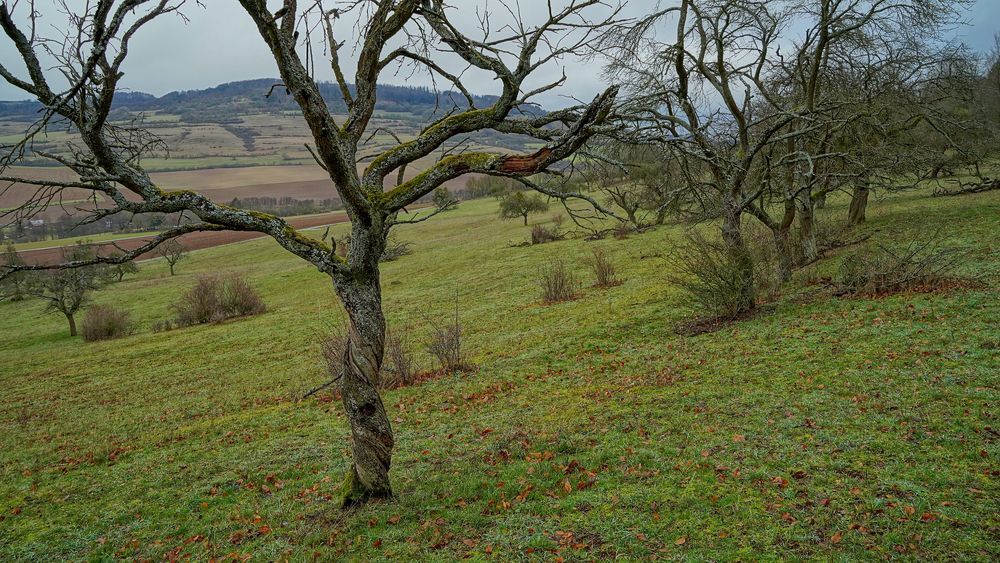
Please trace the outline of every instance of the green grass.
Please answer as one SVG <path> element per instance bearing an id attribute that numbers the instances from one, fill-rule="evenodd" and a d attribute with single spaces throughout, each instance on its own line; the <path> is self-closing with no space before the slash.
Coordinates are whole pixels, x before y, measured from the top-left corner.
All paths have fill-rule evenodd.
<path id="1" fill-rule="evenodd" d="M 498 222 L 493 201 L 472 202 L 421 225 L 399 229 L 415 253 L 383 267 L 385 306 L 391 326 L 409 327 L 415 348 L 426 339 L 430 322 L 447 319 L 457 298 L 475 371 L 384 394 L 398 440 L 392 470 L 397 499 L 341 513 L 333 499 L 348 462 L 347 430 L 341 407 L 328 396 L 301 402 L 294 399 L 325 379 L 316 341 L 341 319 L 328 279 L 265 240 L 192 253 L 172 279 L 161 262 L 147 262 L 139 276 L 95 295 L 98 303 L 116 303 L 131 310 L 145 330 L 129 338 L 95 345 L 69 338 L 61 318 L 42 315 L 40 303 L 0 304 L 0 560 L 216 558 L 245 553 L 257 560 L 346 558 L 358 560 L 677 558 L 699 560 L 819 559 L 844 561 L 877 558 L 995 560 L 1000 554 L 1000 488 L 997 483 L 1000 313 L 996 290 L 1000 272 L 1000 194 L 935 199 L 912 193 L 873 203 L 866 231 L 878 242 L 908 241 L 939 229 L 946 243 L 969 249 L 968 273 L 982 276 L 983 289 L 868 299 L 834 299 L 802 281 L 835 269 L 838 258 L 832 257 L 792 282 L 773 314 L 695 338 L 677 337 L 672 328 L 692 314 L 682 293 L 665 282 L 664 259 L 682 230 L 668 227 L 623 241 L 566 241 L 538 247 L 511 248 L 528 234 L 517 222 Z M 158 334 L 148 329 L 200 272 L 246 271 L 265 296 L 271 311 L 257 318 Z M 564 257 L 586 279 L 582 260 L 595 244 L 604 247 L 618 264 L 624 284 L 608 290 L 585 289 L 578 301 L 542 306 L 535 276 L 552 256 Z M 841 222 L 847 211 L 835 201 L 823 216 Z"/>

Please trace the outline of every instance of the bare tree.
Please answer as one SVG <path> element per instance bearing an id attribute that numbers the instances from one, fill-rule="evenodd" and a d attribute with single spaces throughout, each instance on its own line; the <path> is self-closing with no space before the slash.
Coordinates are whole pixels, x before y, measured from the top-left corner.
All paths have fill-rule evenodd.
<path id="1" fill-rule="evenodd" d="M 0 300 L 21 301 L 27 294 L 26 287 L 27 280 L 24 272 L 15 272 L 0 281 Z M 2 259 L 0 259 L 0 265 L 6 266 L 19 267 L 24 266 L 25 262 L 20 256 L 13 243 L 8 242 L 6 246 Z"/>
<path id="2" fill-rule="evenodd" d="M 164 241 L 157 247 L 155 252 L 167 262 L 171 276 L 175 276 L 175 266 L 183 259 L 187 256 L 187 248 L 176 239 L 170 239 Z"/>
<path id="3" fill-rule="evenodd" d="M 840 128 L 865 111 L 863 102 L 856 98 L 848 103 L 835 86 L 843 69 L 877 68 L 883 51 L 902 47 L 910 55 L 940 38 L 940 30 L 955 21 L 966 0 L 827 0 L 805 1 L 682 0 L 679 6 L 659 7 L 633 24 L 615 28 L 602 43 L 601 54 L 610 58 L 609 75 L 628 85 L 629 95 L 620 116 L 631 127 L 633 144 L 670 147 L 688 163 L 680 168 L 689 190 L 712 195 L 701 200 L 717 202 L 722 220 L 722 237 L 744 279 L 742 307 L 754 308 L 753 264 L 743 236 L 742 219 L 748 213 L 772 229 L 778 251 L 782 256 L 781 277 L 787 280 L 792 266 L 791 227 L 798 218 L 804 257 L 808 262 L 817 256 L 814 207 L 836 184 L 825 170 L 826 163 L 847 156 L 832 145 Z"/>
<path id="4" fill-rule="evenodd" d="M 182 9 L 185 0 L 103 0 L 89 4 L 86 13 L 69 13 L 69 32 L 53 41 L 39 36 L 38 6 L 5 2 L 0 7 L 0 25 L 25 66 L 26 76 L 3 66 L 0 77 L 42 103 L 43 117 L 3 160 L 3 172 L 32 146 L 32 140 L 54 123 L 77 130 L 81 141 L 61 154 L 36 152 L 73 170 L 78 180 L 58 182 L 0 175 L 16 189 L 36 188 L 30 204 L 21 207 L 20 216 L 38 208 L 69 187 L 90 190 L 114 204 L 109 208 L 93 210 L 91 221 L 116 213 L 188 213 L 199 221 L 172 227 L 128 255 L 61 264 L 62 268 L 134 258 L 184 234 L 196 231 L 255 231 L 271 236 L 279 245 L 329 276 L 351 322 L 341 388 L 352 437 L 353 461 L 343 488 L 345 505 L 392 495 L 389 477 L 394 434 L 376 385 L 384 357 L 385 321 L 382 309 L 379 264 L 391 227 L 404 222 L 397 214 L 450 179 L 472 173 L 519 179 L 547 171 L 575 153 L 591 137 L 603 131 L 618 89 L 610 88 L 590 102 L 542 114 L 523 111 L 539 95 L 562 87 L 565 77 L 544 80 L 548 68 L 583 49 L 618 15 L 614 0 L 566 0 L 552 6 L 539 21 L 526 21 L 514 4 L 501 2 L 500 10 L 480 10 L 480 29 L 463 30 L 443 0 L 381 0 L 329 2 L 285 0 L 281 9 L 272 13 L 264 0 L 239 0 L 274 57 L 284 89 L 295 99 L 315 141 L 310 149 L 331 180 L 351 220 L 351 242 L 345 258 L 338 254 L 336 246 L 301 233 L 279 217 L 218 204 L 195 190 L 165 191 L 142 169 L 141 160 L 162 145 L 143 129 L 110 123 L 108 119 L 131 40 L 149 22 Z M 363 151 L 375 108 L 377 87 L 384 71 L 406 64 L 432 74 L 461 95 L 453 108 L 413 137 L 372 155 Z M 463 141 L 472 132 L 487 130 L 534 136 L 544 147 L 529 155 L 471 151 Z M 335 120 L 314 78 L 319 35 L 348 113 L 343 120 Z M 464 72 L 445 68 L 447 59 L 493 78 L 502 90 L 489 106 L 479 107 L 463 80 Z M 349 39 L 356 39 L 357 64 L 351 85 L 338 54 Z M 356 22 L 354 38 L 337 36 L 336 19 L 350 17 Z M 402 173 L 416 161 L 437 156 L 434 162 L 408 181 Z M 59 90 L 53 76 L 68 77 L 69 85 Z M 40 50 L 56 62 L 42 64 Z M 548 193 L 565 200 L 573 194 Z M 7 267 L 1 275 L 22 269 Z"/>
<path id="5" fill-rule="evenodd" d="M 529 195 L 522 191 L 515 191 L 504 196 L 500 201 L 499 216 L 504 219 L 510 219 L 523 218 L 523 224 L 527 227 L 529 215 L 533 213 L 540 213 L 548 211 L 549 206 L 543 198 L 536 194 Z"/>
<path id="6" fill-rule="evenodd" d="M 25 286 L 28 295 L 46 302 L 46 311 L 62 313 L 68 322 L 70 336 L 77 337 L 77 328 L 75 316 L 87 303 L 91 292 L 100 288 L 109 275 L 106 265 L 101 264 L 92 264 L 84 267 L 74 268 L 41 270 L 30 273 Z M 63 250 L 63 259 L 67 262 L 91 262 L 95 253 L 92 247 L 79 243 Z"/>

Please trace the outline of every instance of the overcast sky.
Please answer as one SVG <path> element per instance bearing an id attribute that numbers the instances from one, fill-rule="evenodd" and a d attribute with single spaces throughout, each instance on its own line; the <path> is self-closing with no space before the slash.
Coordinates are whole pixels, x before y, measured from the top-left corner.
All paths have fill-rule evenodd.
<path id="1" fill-rule="evenodd" d="M 185 10 L 190 21 L 185 24 L 177 17 L 164 17 L 143 29 L 133 42 L 122 83 L 127 88 L 159 96 L 172 91 L 205 88 L 232 81 L 277 76 L 277 71 L 270 53 L 257 34 L 256 29 L 236 0 L 204 0 L 205 8 L 191 7 Z M 994 34 L 1000 30 L 1000 0 L 976 0 L 966 18 L 968 25 L 956 30 L 957 37 L 976 50 L 987 50 L 993 43 Z M 566 88 L 538 100 L 548 108 L 566 104 L 565 94 L 583 99 L 590 98 L 602 89 L 599 65 L 573 60 L 562 61 L 568 77 Z M 452 0 L 451 4 L 460 7 L 456 20 L 471 32 L 476 8 L 488 0 Z M 3 36 L 0 40 L 0 61 L 20 74 L 15 48 Z M 431 85 L 427 76 L 396 75 L 386 72 L 383 82 L 414 85 Z M 497 87 L 485 76 L 471 75 L 468 85 L 475 93 L 495 93 Z M 529 19 L 542 16 L 545 6 L 541 0 L 520 0 L 522 12 Z M 27 96 L 3 82 L 0 86 L 0 100 L 21 100 Z M 654 5 L 655 0 L 629 0 L 627 10 L 634 15 Z M 47 17 L 39 29 L 50 34 L 54 26 L 64 21 L 60 16 Z M 560 66 L 551 66 L 545 78 L 558 78 Z M 41 0 L 37 2 L 42 13 L 53 0 Z M 321 67 L 319 79 L 328 79 L 333 75 Z M 350 27 L 344 27 L 343 34 L 349 32 Z M 349 56 L 345 68 L 354 58 Z"/>

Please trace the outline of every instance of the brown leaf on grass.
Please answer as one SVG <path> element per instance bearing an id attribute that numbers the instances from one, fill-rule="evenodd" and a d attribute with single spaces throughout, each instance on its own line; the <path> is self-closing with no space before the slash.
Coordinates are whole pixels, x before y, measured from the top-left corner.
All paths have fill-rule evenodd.
<path id="1" fill-rule="evenodd" d="M 395 515 L 388 518 L 388 523 L 394 525 L 398 523 L 401 519 L 400 515 Z"/>
<path id="2" fill-rule="evenodd" d="M 733 442 L 745 442 L 747 438 L 743 435 L 737 434 L 733 436 Z"/>
<path id="3" fill-rule="evenodd" d="M 563 490 L 568 494 L 572 492 L 573 490 L 572 484 L 570 483 L 569 479 L 565 479 L 563 483 Z"/>
<path id="4" fill-rule="evenodd" d="M 841 542 L 843 536 L 842 532 L 839 532 L 839 531 L 834 534 L 833 535 L 830 539 L 832 543 L 837 544 Z"/>
<path id="5" fill-rule="evenodd" d="M 678 546 L 684 545 L 687 541 L 687 540 L 686 536 L 683 536 L 679 538 L 673 543 Z"/>
<path id="6" fill-rule="evenodd" d="M 915 513 L 915 509 L 912 505 L 908 505 L 903 507 L 903 511 L 908 515 L 911 515 Z"/>

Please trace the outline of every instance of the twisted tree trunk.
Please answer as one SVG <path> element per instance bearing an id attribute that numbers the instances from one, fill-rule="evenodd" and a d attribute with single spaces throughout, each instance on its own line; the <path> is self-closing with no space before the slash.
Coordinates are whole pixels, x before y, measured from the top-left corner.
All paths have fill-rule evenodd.
<path id="1" fill-rule="evenodd" d="M 69 326 L 70 336 L 73 337 L 77 336 L 78 332 L 74 314 L 70 313 L 64 313 L 67 319 Z"/>
<path id="2" fill-rule="evenodd" d="M 859 185 L 854 187 L 849 213 L 849 226 L 856 226 L 866 222 L 866 213 L 870 191 L 868 187 L 864 185 Z"/>
<path id="3" fill-rule="evenodd" d="M 345 306 L 350 320 L 349 342 L 345 352 L 342 386 L 342 397 L 352 436 L 353 463 L 345 478 L 342 489 L 344 508 L 373 499 L 392 497 L 389 475 L 394 438 L 390 422 L 378 390 L 379 377 L 383 359 L 386 327 L 381 305 L 381 293 L 377 266 L 359 273 L 350 280 L 337 283 L 337 291 Z"/>
<path id="4" fill-rule="evenodd" d="M 816 233 L 815 214 L 815 208 L 811 193 L 807 191 L 799 196 L 798 201 L 798 209 L 799 231 L 803 256 L 803 262 L 806 264 L 812 263 L 818 259 L 818 246 Z"/>
<path id="5" fill-rule="evenodd" d="M 756 296 L 754 280 L 754 268 L 753 259 L 746 244 L 742 231 L 742 209 L 733 197 L 727 197 L 725 208 L 722 230 L 723 239 L 733 264 L 737 268 L 740 278 L 740 304 L 738 314 L 753 310 L 756 305 Z"/>

